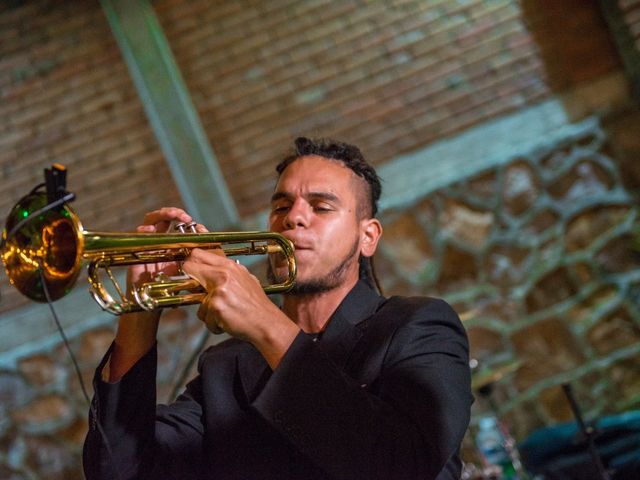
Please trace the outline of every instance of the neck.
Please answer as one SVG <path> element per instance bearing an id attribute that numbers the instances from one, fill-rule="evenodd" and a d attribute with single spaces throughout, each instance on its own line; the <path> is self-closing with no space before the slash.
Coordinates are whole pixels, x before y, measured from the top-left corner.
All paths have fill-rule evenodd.
<path id="1" fill-rule="evenodd" d="M 358 281 L 357 277 L 335 288 L 321 293 L 302 295 L 285 295 L 282 308 L 283 312 L 301 328 L 305 333 L 317 333 L 323 331 L 332 315 L 342 301 L 355 285 Z"/>

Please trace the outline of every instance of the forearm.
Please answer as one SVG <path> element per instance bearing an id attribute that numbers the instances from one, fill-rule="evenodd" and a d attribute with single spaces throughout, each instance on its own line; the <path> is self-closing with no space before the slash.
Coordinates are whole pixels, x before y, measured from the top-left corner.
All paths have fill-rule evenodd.
<path id="1" fill-rule="evenodd" d="M 157 352 L 155 344 L 117 383 L 102 382 L 99 374 L 113 349 L 112 348 L 98 368 L 94 383 L 95 394 L 90 413 L 89 429 L 83 452 L 85 475 L 88 480 L 116 479 L 199 478 L 197 472 L 201 464 L 199 455 L 202 450 L 203 427 L 202 422 L 202 398 L 200 377 L 190 382 L 178 401 L 170 406 L 156 405 L 156 386 Z M 176 456 L 174 449 L 178 445 L 184 447 L 184 451 L 189 453 Z"/>
<path id="2" fill-rule="evenodd" d="M 149 313 L 145 312 L 122 315 L 119 319 L 118 327 L 109 363 L 107 366 L 106 378 L 112 383 L 119 381 L 155 344 L 157 335 L 160 313 L 155 311 Z"/>
<path id="3" fill-rule="evenodd" d="M 85 472 L 88 479 L 117 478 L 138 478 L 128 475 L 144 462 L 142 452 L 151 452 L 152 448 L 142 448 L 154 443 L 154 427 L 156 396 L 155 386 L 156 364 L 155 348 L 149 352 L 125 375 L 116 383 L 107 383 L 101 380 L 101 372 L 114 350 L 113 345 L 97 369 L 94 379 L 94 396 L 90 413 L 90 421 L 83 455 Z M 118 476 L 112 473 L 117 470 Z"/>

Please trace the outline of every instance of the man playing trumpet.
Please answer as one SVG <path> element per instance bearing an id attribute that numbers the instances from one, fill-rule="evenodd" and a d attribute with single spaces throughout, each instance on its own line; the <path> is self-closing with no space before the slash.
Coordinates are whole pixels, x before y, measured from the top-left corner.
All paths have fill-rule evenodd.
<path id="1" fill-rule="evenodd" d="M 383 297 L 378 293 L 370 262 L 383 230 L 375 216 L 381 188 L 378 176 L 356 147 L 338 142 L 298 138 L 294 152 L 277 166 L 278 180 L 272 199 L 268 226 L 293 242 L 298 270 L 295 287 L 285 294 L 280 308 L 267 297 L 257 279 L 243 266 L 210 250 L 194 249 L 181 268 L 207 291 L 197 314 L 211 332 L 227 332 L 232 338 L 206 350 L 200 357 L 197 376 L 173 404 L 156 406 L 155 384 L 158 311 L 121 315 L 115 341 L 97 371 L 90 429 L 85 443 L 84 468 L 88 479 L 383 479 L 447 479 L 460 477 L 459 447 L 468 424 L 471 398 L 467 337 L 457 315 L 444 301 L 425 297 Z M 164 208 L 148 214 L 138 232 L 161 232 L 171 220 L 190 222 L 192 217 L 178 208 Z M 145 266 L 130 267 L 129 281 L 134 284 L 145 279 Z M 269 273 L 276 279 L 285 274 L 286 266 L 273 257 Z M 176 265 L 160 265 L 160 269 L 169 270 Z"/>

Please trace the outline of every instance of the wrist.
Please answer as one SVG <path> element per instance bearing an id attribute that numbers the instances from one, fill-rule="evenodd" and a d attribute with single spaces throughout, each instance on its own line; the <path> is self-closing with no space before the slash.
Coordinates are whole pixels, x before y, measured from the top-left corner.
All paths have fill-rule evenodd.
<path id="1" fill-rule="evenodd" d="M 277 310 L 277 314 L 267 322 L 263 323 L 264 327 L 261 333 L 252 343 L 257 348 L 274 371 L 300 331 L 298 326 L 279 310 Z"/>
<path id="2" fill-rule="evenodd" d="M 155 345 L 160 312 L 149 312 L 135 313 L 122 315 L 119 319 L 118 329 L 115 338 L 109 365 L 109 381 L 114 382 L 118 381 L 141 358 Z"/>

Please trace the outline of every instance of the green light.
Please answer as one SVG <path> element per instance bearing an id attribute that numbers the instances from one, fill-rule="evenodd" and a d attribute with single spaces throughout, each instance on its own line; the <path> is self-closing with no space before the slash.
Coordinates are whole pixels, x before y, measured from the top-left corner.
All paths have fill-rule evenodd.
<path id="1" fill-rule="evenodd" d="M 24 218 L 28 217 L 29 213 L 29 211 L 27 210 L 22 210 L 21 214 L 23 217 Z"/>

